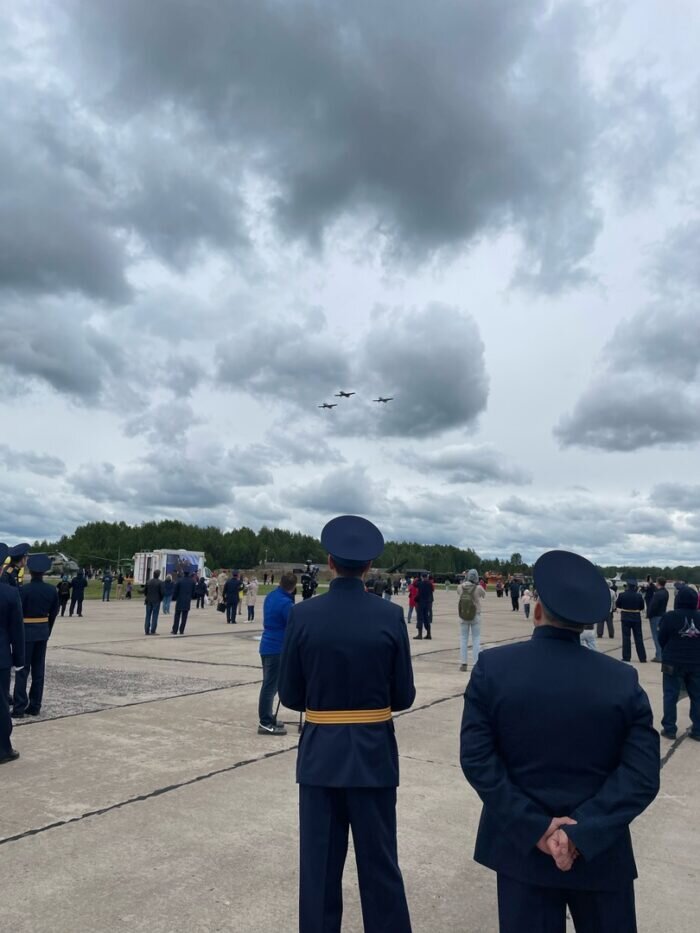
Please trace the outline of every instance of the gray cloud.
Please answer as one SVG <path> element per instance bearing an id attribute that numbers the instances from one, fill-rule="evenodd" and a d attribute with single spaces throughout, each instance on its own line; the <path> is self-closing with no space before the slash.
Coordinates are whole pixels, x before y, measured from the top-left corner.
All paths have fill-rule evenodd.
<path id="1" fill-rule="evenodd" d="M 376 508 L 376 498 L 374 493 L 379 487 L 370 479 L 366 468 L 356 464 L 351 466 L 335 470 L 309 483 L 294 486 L 285 492 L 285 500 L 292 507 L 330 514 L 371 514 Z"/>
<path id="2" fill-rule="evenodd" d="M 62 475 L 66 469 L 64 461 L 56 456 L 29 451 L 14 450 L 6 444 L 0 443 L 0 462 L 13 471 L 25 471 L 39 475 L 50 477 L 56 477 Z"/>
<path id="3" fill-rule="evenodd" d="M 183 173 L 178 163 L 167 185 L 155 185 L 137 204 L 127 195 L 121 222 L 135 225 L 166 255 L 198 225 L 220 243 L 238 232 L 222 202 L 235 212 L 238 171 L 243 164 L 277 188 L 272 204 L 277 223 L 291 235 L 317 244 L 340 216 L 350 215 L 379 232 L 389 255 L 425 255 L 443 247 L 467 242 L 482 232 L 515 227 L 525 239 L 527 258 L 522 274 L 550 291 L 579 278 L 600 225 L 591 197 L 591 172 L 601 108 L 579 67 L 580 53 L 595 40 L 593 18 L 582 5 L 566 4 L 549 9 L 544 0 L 495 0 L 486 6 L 448 0 L 436 11 L 417 0 L 389 0 L 379 8 L 368 0 L 349 5 L 339 2 L 285 4 L 238 2 L 202 13 L 184 0 L 90 4 L 75 0 L 66 4 L 73 17 L 56 52 L 76 82 L 90 88 L 89 102 L 123 122 L 153 119 L 166 124 L 174 141 L 193 125 L 228 156 L 228 172 L 220 172 L 220 197 L 188 184 L 187 207 L 169 197 Z"/>
<path id="4" fill-rule="evenodd" d="M 650 502 L 658 506 L 681 511 L 693 512 L 700 511 L 700 485 L 694 485 L 671 482 L 659 483 L 652 488 L 649 497 Z"/>
<path id="5" fill-rule="evenodd" d="M 525 470 L 509 462 L 499 450 L 491 445 L 456 444 L 433 450 L 404 451 L 402 459 L 423 474 L 444 479 L 450 484 L 469 483 L 477 484 L 484 483 L 525 485 L 532 481 L 531 475 Z"/>

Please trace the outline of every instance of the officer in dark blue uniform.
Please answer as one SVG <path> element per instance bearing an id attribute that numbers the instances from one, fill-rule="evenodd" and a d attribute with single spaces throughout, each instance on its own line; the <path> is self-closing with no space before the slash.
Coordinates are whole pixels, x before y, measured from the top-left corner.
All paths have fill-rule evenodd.
<path id="1" fill-rule="evenodd" d="M 223 590 L 222 597 L 226 607 L 226 618 L 227 624 L 237 624 L 236 619 L 237 610 L 243 588 L 243 584 L 240 579 L 238 571 L 233 570 L 231 577 L 224 585 Z"/>
<path id="2" fill-rule="evenodd" d="M 629 578 L 626 582 L 626 589 L 617 597 L 616 606 L 621 611 L 622 647 L 622 659 L 627 662 L 631 661 L 631 635 L 633 635 L 637 654 L 641 663 L 646 663 L 647 657 L 643 639 L 642 624 L 642 619 L 646 609 L 644 598 L 637 588 L 637 581 Z"/>
<path id="3" fill-rule="evenodd" d="M 351 826 L 355 850 L 365 933 L 411 933 L 410 919 L 397 854 L 396 825 L 396 789 L 399 783 L 399 767 L 392 712 L 411 707 L 415 694 L 408 637 L 401 607 L 366 593 L 362 578 L 385 547 L 382 535 L 372 523 L 357 516 L 340 516 L 324 527 L 321 539 L 334 575 L 328 593 L 292 607 L 282 656 L 278 692 L 284 706 L 307 714 L 299 746 L 297 772 L 300 794 L 300 933 L 340 933 L 342 918 L 342 876 Z"/>
<path id="4" fill-rule="evenodd" d="M 7 549 L 6 557 L 9 558 L 9 562 L 5 565 L 0 577 L 0 582 L 18 588 L 20 587 L 19 577 L 21 569 L 24 567 L 30 547 L 29 543 L 23 543 Z"/>
<path id="5" fill-rule="evenodd" d="M 633 881 L 637 875 L 628 825 L 651 803 L 658 792 L 660 769 L 658 732 L 654 731 L 650 706 L 635 669 L 580 645 L 580 632 L 608 617 L 610 598 L 606 581 L 589 561 L 568 551 L 548 551 L 534 566 L 534 583 L 539 596 L 534 615 L 536 626 L 531 640 L 482 652 L 466 689 L 461 739 L 461 762 L 464 773 L 484 803 L 476 841 L 475 860 L 497 872 L 500 933 L 565 933 L 567 906 L 579 933 L 636 933 Z"/>
<path id="6" fill-rule="evenodd" d="M 69 612 L 71 618 L 77 609 L 77 616 L 82 618 L 82 612 L 85 590 L 88 585 L 88 580 L 81 568 L 71 582 L 71 596 Z"/>
<path id="7" fill-rule="evenodd" d="M 36 716 L 40 713 L 43 697 L 47 645 L 59 608 L 59 600 L 56 588 L 43 581 L 43 575 L 50 570 L 52 563 L 47 554 L 31 554 L 28 559 L 27 564 L 31 577 L 31 581 L 21 587 L 20 592 L 24 621 L 25 661 L 23 668 L 15 674 L 12 717 L 19 718 L 29 715 Z M 26 686 L 31 673 L 31 687 L 28 695 Z"/>
<path id="8" fill-rule="evenodd" d="M 24 665 L 24 635 L 21 604 L 18 590 L 12 586 L 0 586 L 0 764 L 15 760 L 19 757 L 19 752 L 13 749 L 10 740 L 12 728 L 8 698 L 10 683 L 11 669 L 16 671 Z M 6 545 L 0 544 L 0 567 L 9 553 Z"/>
<path id="9" fill-rule="evenodd" d="M 174 588 L 173 595 L 175 602 L 175 610 L 171 634 L 175 635 L 184 633 L 194 593 L 195 583 L 191 575 L 192 567 L 189 563 L 183 566 L 183 576 L 177 580 Z"/>

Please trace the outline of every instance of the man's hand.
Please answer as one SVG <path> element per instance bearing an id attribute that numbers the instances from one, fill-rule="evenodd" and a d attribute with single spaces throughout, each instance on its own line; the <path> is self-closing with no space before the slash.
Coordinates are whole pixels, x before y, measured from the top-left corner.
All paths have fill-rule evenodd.
<path id="1" fill-rule="evenodd" d="M 577 822 L 569 817 L 557 817 L 552 819 L 548 828 L 537 844 L 537 848 L 545 854 L 552 854 L 547 844 L 550 837 L 563 825 L 575 825 Z"/>
<path id="2" fill-rule="evenodd" d="M 558 829 L 547 839 L 547 847 L 557 866 L 562 871 L 569 871 L 572 867 L 579 853 L 573 843 L 562 829 Z"/>

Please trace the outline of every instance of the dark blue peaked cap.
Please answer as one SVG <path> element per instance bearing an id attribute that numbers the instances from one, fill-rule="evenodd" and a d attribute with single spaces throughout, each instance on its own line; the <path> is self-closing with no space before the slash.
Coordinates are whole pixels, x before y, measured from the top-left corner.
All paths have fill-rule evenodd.
<path id="1" fill-rule="evenodd" d="M 540 599 L 546 609 L 558 620 L 565 624 L 576 626 L 596 624 L 607 618 L 610 610 L 610 593 L 606 580 L 590 561 L 577 554 L 561 550 L 552 550 L 541 556 L 534 565 L 533 572 L 534 584 Z"/>
<path id="2" fill-rule="evenodd" d="M 52 560 L 47 554 L 41 553 L 30 554 L 26 565 L 31 573 L 46 573 L 52 568 Z"/>
<path id="3" fill-rule="evenodd" d="M 338 565 L 349 568 L 358 568 L 377 558 L 384 550 L 384 539 L 378 528 L 370 521 L 359 516 L 345 515 L 334 518 L 325 525 L 321 534 L 321 543 L 324 549 Z"/>
<path id="4" fill-rule="evenodd" d="M 9 549 L 9 554 L 10 558 L 20 558 L 24 556 L 29 552 L 30 548 L 30 543 L 21 543 Z"/>

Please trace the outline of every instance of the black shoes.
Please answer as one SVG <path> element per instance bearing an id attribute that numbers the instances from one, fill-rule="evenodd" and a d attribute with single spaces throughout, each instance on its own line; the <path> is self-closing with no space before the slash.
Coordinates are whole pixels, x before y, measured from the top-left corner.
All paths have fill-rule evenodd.
<path id="1" fill-rule="evenodd" d="M 36 717 L 40 715 L 40 710 L 36 709 L 28 708 L 26 711 L 26 715 Z"/>
<path id="2" fill-rule="evenodd" d="M 418 633 L 417 635 L 413 637 L 413 640 L 422 640 L 423 638 L 423 637 L 422 633 Z"/>
<path id="3" fill-rule="evenodd" d="M 468 669 L 468 667 L 466 663 L 462 663 L 461 665 L 460 663 L 460 672 L 466 672 Z"/>
<path id="4" fill-rule="evenodd" d="M 430 632 L 429 632 L 425 635 L 425 639 L 428 640 L 432 640 L 432 637 Z"/>
<path id="5" fill-rule="evenodd" d="M 16 750 L 11 748 L 9 753 L 0 758 L 0 764 L 2 764 L 16 760 L 20 757 L 20 753 Z"/>
<path id="6" fill-rule="evenodd" d="M 25 714 L 25 712 L 23 711 L 19 711 L 15 712 L 14 709 L 11 714 L 12 718 L 15 719 L 24 718 Z"/>
<path id="7" fill-rule="evenodd" d="M 677 736 L 676 732 L 671 732 L 666 730 L 662 730 L 661 733 L 662 736 L 670 740 L 675 740 Z"/>

